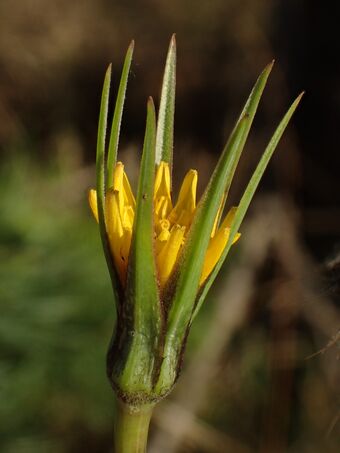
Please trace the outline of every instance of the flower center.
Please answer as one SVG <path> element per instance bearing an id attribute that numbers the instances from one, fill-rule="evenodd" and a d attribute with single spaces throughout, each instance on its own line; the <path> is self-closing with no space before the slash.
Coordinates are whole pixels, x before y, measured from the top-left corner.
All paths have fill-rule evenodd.
<path id="1" fill-rule="evenodd" d="M 196 170 L 189 170 L 183 181 L 176 204 L 173 206 L 171 195 L 171 182 L 169 164 L 165 162 L 161 162 L 156 170 L 154 189 L 154 241 L 155 258 L 160 288 L 164 287 L 169 279 L 177 261 L 193 220 L 196 208 L 196 195 L 198 175 Z M 121 282 L 125 286 L 128 261 L 132 235 L 136 203 L 122 162 L 118 162 L 115 167 L 113 187 L 107 191 L 105 200 L 106 228 L 113 257 Z M 208 247 L 201 277 L 200 284 L 204 282 L 215 266 L 221 255 L 229 237 L 230 226 L 237 208 L 232 208 L 219 228 L 217 230 L 219 214 L 217 217 L 211 235 L 211 239 Z M 95 217 L 98 222 L 97 202 L 96 191 L 92 189 L 89 193 L 89 203 Z M 237 235 L 234 242 L 240 237 Z"/>

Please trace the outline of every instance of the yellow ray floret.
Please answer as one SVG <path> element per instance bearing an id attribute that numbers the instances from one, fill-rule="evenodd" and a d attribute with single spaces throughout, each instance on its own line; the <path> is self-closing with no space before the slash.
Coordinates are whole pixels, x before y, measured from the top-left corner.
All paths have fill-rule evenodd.
<path id="1" fill-rule="evenodd" d="M 230 227 L 236 213 L 237 208 L 234 207 L 230 210 L 219 228 L 215 234 L 211 239 L 207 250 L 200 281 L 200 284 L 202 284 L 210 274 L 219 260 L 227 244 L 229 238 L 230 232 Z M 237 233 L 233 241 L 233 245 L 239 238 L 241 233 Z"/>
<path id="2" fill-rule="evenodd" d="M 170 171 L 169 166 L 166 162 L 161 162 L 158 167 L 156 171 L 154 190 L 154 200 L 155 222 L 159 221 L 166 218 L 169 214 L 172 209 L 171 193 L 170 192 L 171 188 Z"/>
<path id="3" fill-rule="evenodd" d="M 178 197 L 177 203 L 173 206 L 171 196 L 171 184 L 169 164 L 162 161 L 156 169 L 154 192 L 154 230 L 155 258 L 159 282 L 161 289 L 165 286 L 173 271 L 196 211 L 196 193 L 198 176 L 196 170 L 189 170 L 184 179 Z M 105 202 L 105 216 L 106 228 L 111 250 L 121 283 L 125 285 L 128 261 L 131 242 L 135 210 L 135 199 L 122 163 L 118 162 L 115 167 L 113 185 L 106 193 Z M 221 256 L 228 241 L 231 224 L 236 212 L 236 208 L 232 208 L 218 229 L 219 212 L 216 218 L 211 235 L 211 239 L 208 247 L 200 281 L 202 285 L 214 268 Z M 95 190 L 91 189 L 89 193 L 89 203 L 95 218 L 98 223 L 97 196 Z M 239 232 L 234 238 L 233 243 L 237 241 L 240 236 Z"/>
<path id="4" fill-rule="evenodd" d="M 96 190 L 92 189 L 90 189 L 88 193 L 88 199 L 90 207 L 95 218 L 97 222 L 99 222 L 97 204 L 97 197 Z"/>
<path id="5" fill-rule="evenodd" d="M 178 200 L 174 208 L 169 215 L 169 219 L 171 223 L 175 224 L 179 224 L 184 226 L 189 227 L 193 218 L 196 207 L 196 193 L 198 176 L 197 175 L 197 171 L 191 169 L 186 175 L 183 181 L 180 191 L 179 195 Z"/>
<path id="6" fill-rule="evenodd" d="M 157 268 L 158 270 L 158 275 L 161 287 L 165 285 L 169 278 L 177 260 L 178 255 L 183 242 L 186 227 L 175 224 L 172 228 L 169 236 L 167 240 L 156 257 Z"/>
<path id="7" fill-rule="evenodd" d="M 135 200 L 126 174 L 124 171 L 124 166 L 120 161 L 115 166 L 113 186 L 107 191 L 105 199 L 105 217 L 107 233 L 111 250 L 121 282 L 125 284 L 128 260 L 131 241 L 135 207 Z M 97 198 L 96 191 L 92 189 L 89 192 L 89 203 L 95 218 L 98 222 Z"/>

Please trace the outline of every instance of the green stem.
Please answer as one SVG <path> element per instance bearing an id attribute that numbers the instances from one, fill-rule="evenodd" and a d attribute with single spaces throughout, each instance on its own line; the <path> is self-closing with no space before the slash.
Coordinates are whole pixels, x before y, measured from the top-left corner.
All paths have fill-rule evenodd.
<path id="1" fill-rule="evenodd" d="M 146 451 L 147 440 L 150 421 L 154 405 L 145 405 L 141 407 L 133 407 L 126 405 L 120 401 L 118 401 L 115 425 L 115 432 L 114 439 L 115 453 L 145 453 Z"/>

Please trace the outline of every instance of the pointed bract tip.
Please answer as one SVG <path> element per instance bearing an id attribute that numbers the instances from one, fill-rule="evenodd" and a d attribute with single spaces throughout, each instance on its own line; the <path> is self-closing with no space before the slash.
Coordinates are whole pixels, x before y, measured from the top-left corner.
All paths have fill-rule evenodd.
<path id="1" fill-rule="evenodd" d="M 268 72 L 270 73 L 274 65 L 275 61 L 275 59 L 274 59 L 269 63 L 268 63 L 264 69 L 263 73 L 264 72 Z"/>
<path id="2" fill-rule="evenodd" d="M 149 96 L 148 98 L 147 105 L 149 107 L 153 107 L 154 109 L 154 102 L 152 96 Z"/>
<path id="3" fill-rule="evenodd" d="M 170 41 L 170 45 L 172 46 L 176 46 L 176 35 L 177 34 L 173 33 Z"/>
<path id="4" fill-rule="evenodd" d="M 108 81 L 110 84 L 111 80 L 112 68 L 112 63 L 110 63 L 107 68 L 105 74 L 104 81 Z"/>
<path id="5" fill-rule="evenodd" d="M 129 45 L 129 50 L 133 51 L 134 49 L 135 44 L 135 40 L 133 39 L 132 39 Z"/>
<path id="6" fill-rule="evenodd" d="M 292 105 L 296 107 L 295 108 L 297 107 L 305 93 L 305 91 L 302 91 L 297 97 L 294 101 Z"/>

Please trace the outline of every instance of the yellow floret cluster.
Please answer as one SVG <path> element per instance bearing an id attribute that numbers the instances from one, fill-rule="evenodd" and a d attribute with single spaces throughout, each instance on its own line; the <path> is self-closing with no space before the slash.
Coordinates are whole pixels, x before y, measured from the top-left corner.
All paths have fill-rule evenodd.
<path id="1" fill-rule="evenodd" d="M 195 215 L 196 207 L 196 195 L 198 175 L 196 170 L 189 170 L 182 183 L 176 204 L 173 204 L 171 194 L 171 181 L 169 164 L 161 161 L 156 170 L 154 190 L 154 246 L 159 285 L 162 289 L 169 279 L 179 257 Z M 121 162 L 117 162 L 114 173 L 113 187 L 107 191 L 105 199 L 105 213 L 106 227 L 111 251 L 122 285 L 125 286 L 129 254 L 131 242 L 136 202 L 128 178 L 124 170 L 124 166 Z M 232 221 L 237 208 L 232 208 L 218 228 L 218 215 L 213 226 L 199 284 L 202 285 L 217 263 L 228 241 Z M 98 222 L 97 201 L 96 191 L 92 188 L 89 192 L 89 204 L 96 219 Z M 240 236 L 238 232 L 233 242 L 237 241 Z"/>

